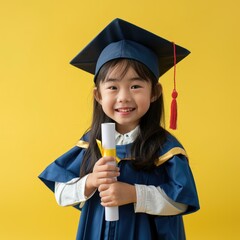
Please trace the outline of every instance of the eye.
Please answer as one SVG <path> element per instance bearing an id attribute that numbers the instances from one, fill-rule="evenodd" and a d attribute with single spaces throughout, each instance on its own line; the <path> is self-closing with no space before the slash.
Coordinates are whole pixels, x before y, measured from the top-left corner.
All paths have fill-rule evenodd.
<path id="1" fill-rule="evenodd" d="M 115 86 L 108 86 L 107 89 L 112 90 L 116 90 L 118 88 Z"/>
<path id="2" fill-rule="evenodd" d="M 143 87 L 139 85 L 134 85 L 130 87 L 132 88 L 130 89 L 138 89 Z"/>

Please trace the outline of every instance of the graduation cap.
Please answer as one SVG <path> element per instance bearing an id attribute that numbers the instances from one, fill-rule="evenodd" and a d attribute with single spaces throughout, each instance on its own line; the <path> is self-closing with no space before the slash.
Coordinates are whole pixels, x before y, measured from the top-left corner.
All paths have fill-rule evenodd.
<path id="1" fill-rule="evenodd" d="M 96 76 L 101 68 L 105 63 L 114 59 L 124 58 L 136 60 L 147 66 L 157 78 L 158 78 L 174 66 L 174 89 L 172 95 L 173 99 L 172 106 L 172 112 L 170 128 L 176 129 L 176 120 L 177 116 L 176 101 L 177 94 L 175 77 L 176 73 L 176 64 L 188 55 L 190 52 L 186 49 L 148 31 L 124 20 L 117 18 L 104 28 L 81 52 L 77 56 L 72 59 L 71 64 L 79 68 Z"/>

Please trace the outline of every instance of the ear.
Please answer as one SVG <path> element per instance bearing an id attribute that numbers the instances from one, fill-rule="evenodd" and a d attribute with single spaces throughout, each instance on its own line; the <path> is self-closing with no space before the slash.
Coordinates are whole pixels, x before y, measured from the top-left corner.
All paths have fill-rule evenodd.
<path id="1" fill-rule="evenodd" d="M 97 87 L 96 86 L 93 90 L 93 94 L 96 101 L 100 104 L 101 104 L 102 100 L 102 99 L 101 95 Z"/>
<path id="2" fill-rule="evenodd" d="M 162 87 L 160 83 L 157 83 L 153 88 L 151 100 L 151 103 L 155 101 L 161 96 L 162 92 Z"/>

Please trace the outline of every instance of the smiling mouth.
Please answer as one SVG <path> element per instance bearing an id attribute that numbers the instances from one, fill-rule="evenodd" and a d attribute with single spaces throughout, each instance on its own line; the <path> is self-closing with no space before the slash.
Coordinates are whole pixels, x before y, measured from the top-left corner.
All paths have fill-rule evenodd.
<path id="1" fill-rule="evenodd" d="M 126 113 L 131 112 L 135 110 L 135 108 L 119 108 L 115 110 L 118 112 Z"/>

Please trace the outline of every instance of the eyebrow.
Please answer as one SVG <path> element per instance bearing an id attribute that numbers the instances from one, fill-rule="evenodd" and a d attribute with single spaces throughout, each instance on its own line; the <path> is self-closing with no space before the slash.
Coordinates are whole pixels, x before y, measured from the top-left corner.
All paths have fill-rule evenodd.
<path id="1" fill-rule="evenodd" d="M 121 78 L 108 78 L 103 81 L 104 82 L 112 82 L 121 81 Z M 138 77 L 134 77 L 127 79 L 130 81 L 146 81 L 146 80 L 142 78 L 137 76 Z"/>

